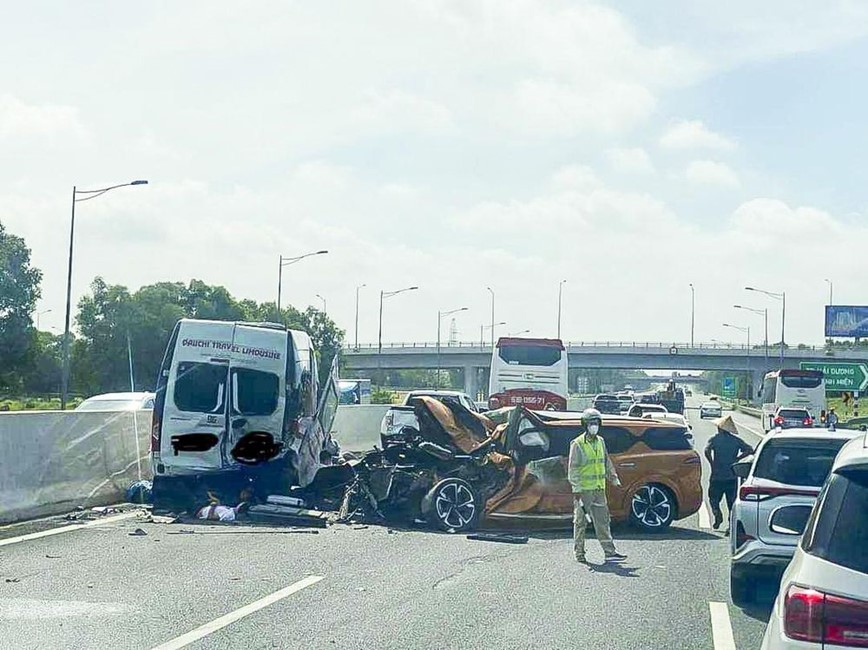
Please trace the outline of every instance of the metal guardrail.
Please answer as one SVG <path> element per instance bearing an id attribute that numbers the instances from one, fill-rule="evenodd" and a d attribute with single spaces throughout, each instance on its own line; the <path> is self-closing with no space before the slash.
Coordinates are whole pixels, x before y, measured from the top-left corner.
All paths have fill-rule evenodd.
<path id="1" fill-rule="evenodd" d="M 629 342 L 607 341 L 579 341 L 563 343 L 568 350 L 575 348 L 667 349 L 677 348 L 679 352 L 714 350 L 749 350 L 760 354 L 764 353 L 764 346 L 747 346 L 743 344 L 708 343 L 694 343 L 696 344 L 673 342 Z M 437 342 L 383 342 L 382 349 L 388 349 L 400 348 L 405 349 L 437 349 Z M 441 342 L 440 349 L 453 348 L 473 348 L 485 350 L 491 350 L 491 345 L 487 343 L 481 344 L 477 342 L 459 341 L 457 342 Z M 378 343 L 367 343 L 357 346 L 349 344 L 342 346 L 345 352 L 378 350 Z M 789 352 L 807 351 L 820 352 L 827 350 L 826 346 L 801 345 L 795 346 L 788 346 L 784 351 Z M 779 354 L 780 345 L 769 345 L 769 352 L 770 356 Z"/>

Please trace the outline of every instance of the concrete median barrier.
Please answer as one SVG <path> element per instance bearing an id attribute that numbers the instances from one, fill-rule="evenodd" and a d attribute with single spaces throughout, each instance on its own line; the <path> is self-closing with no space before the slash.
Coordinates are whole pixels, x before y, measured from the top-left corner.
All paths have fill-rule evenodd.
<path id="1" fill-rule="evenodd" d="M 332 434 L 344 450 L 353 451 L 365 451 L 380 443 L 379 433 L 382 420 L 391 405 L 372 405 L 339 405 L 332 429 Z"/>
<path id="2" fill-rule="evenodd" d="M 41 411 L 31 412 L 0 413 L 0 524 L 63 512 L 77 506 L 104 505 L 122 500 L 126 488 L 140 476 L 150 479 L 151 471 L 148 456 L 148 438 L 152 411 L 112 412 Z"/>

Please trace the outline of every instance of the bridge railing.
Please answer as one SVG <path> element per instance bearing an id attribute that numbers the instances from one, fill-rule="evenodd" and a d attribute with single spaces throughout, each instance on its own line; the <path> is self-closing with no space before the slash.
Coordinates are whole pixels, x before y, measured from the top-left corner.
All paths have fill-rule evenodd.
<path id="1" fill-rule="evenodd" d="M 747 350 L 748 346 L 744 344 L 711 342 L 705 343 L 663 342 L 584 341 L 571 342 L 563 343 L 568 350 L 575 348 L 621 348 L 644 349 L 668 349 L 675 348 L 680 352 L 695 350 Z M 406 349 L 420 348 L 425 349 L 437 349 L 437 342 L 423 342 L 385 342 L 381 345 L 384 350 L 397 348 Z M 458 341 L 454 342 L 441 342 L 440 349 L 451 348 L 473 348 L 485 350 L 491 350 L 491 343 L 481 343 L 477 341 Z M 348 352 L 360 351 L 369 352 L 378 349 L 378 343 L 365 343 L 358 346 L 351 344 L 344 345 L 343 349 Z M 824 345 L 808 345 L 801 344 L 785 347 L 789 351 L 822 351 L 826 349 Z M 750 346 L 751 352 L 764 352 L 764 344 Z M 769 350 L 778 353 L 781 345 L 769 344 Z"/>

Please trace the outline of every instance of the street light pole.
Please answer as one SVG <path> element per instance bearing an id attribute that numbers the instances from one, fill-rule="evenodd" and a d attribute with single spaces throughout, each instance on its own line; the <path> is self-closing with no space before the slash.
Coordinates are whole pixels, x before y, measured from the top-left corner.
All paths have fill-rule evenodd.
<path id="1" fill-rule="evenodd" d="M 404 292 L 418 290 L 419 286 L 410 287 L 394 291 L 387 291 L 381 290 L 380 294 L 379 311 L 378 336 L 377 370 L 379 375 L 381 371 L 382 336 L 383 312 L 383 305 L 384 299 L 395 296 Z"/>
<path id="2" fill-rule="evenodd" d="M 694 347 L 695 325 L 695 288 L 692 282 L 689 286 L 691 290 L 691 335 L 690 339 L 691 347 L 692 349 Z"/>
<path id="3" fill-rule="evenodd" d="M 752 388 L 750 381 L 751 376 L 750 367 L 750 327 L 745 327 L 724 323 L 723 326 L 741 331 L 746 333 L 747 337 L 746 371 L 746 398 L 751 402 Z"/>
<path id="4" fill-rule="evenodd" d="M 296 263 L 306 258 L 318 255 L 327 254 L 328 250 L 322 250 L 313 252 L 298 256 L 290 257 L 279 256 L 279 269 L 278 288 L 276 305 L 277 305 L 278 318 L 282 321 L 281 310 L 282 278 L 282 269 L 286 266 Z"/>
<path id="5" fill-rule="evenodd" d="M 359 293 L 360 289 L 366 287 L 366 284 L 363 284 L 356 287 L 355 306 L 355 349 L 358 350 L 359 348 L 358 336 L 359 324 Z"/>
<path id="6" fill-rule="evenodd" d="M 562 288 L 564 283 L 566 283 L 566 280 L 561 280 L 559 284 L 558 297 L 558 306 L 557 329 L 557 338 L 560 339 L 561 337 L 561 326 L 562 304 Z"/>
<path id="7" fill-rule="evenodd" d="M 327 305 L 326 300 L 323 296 L 319 294 L 315 294 L 317 298 L 318 298 L 322 301 L 323 307 L 323 314 L 327 314 Z"/>
<path id="8" fill-rule="evenodd" d="M 783 369 L 784 359 L 785 331 L 786 301 L 786 292 L 777 293 L 751 287 L 745 287 L 745 290 L 757 292 L 761 293 L 777 300 L 781 300 L 782 304 L 781 323 L 781 336 L 779 362 L 779 367 Z"/>
<path id="9" fill-rule="evenodd" d="M 495 325 L 495 293 L 491 287 L 486 287 L 491 295 L 491 342 L 492 348 L 494 347 Z"/>
<path id="10" fill-rule="evenodd" d="M 119 184 L 95 190 L 79 190 L 74 185 L 72 193 L 68 265 L 64 334 L 63 343 L 63 359 L 61 385 L 61 410 L 65 410 L 68 399 L 68 395 L 70 368 L 70 331 L 71 309 L 71 293 L 74 245 L 75 219 L 75 203 L 94 199 L 112 190 L 123 187 L 148 184 L 148 180 L 135 180 L 128 183 Z M 77 195 L 84 195 L 79 199 Z"/>
<path id="11" fill-rule="evenodd" d="M 437 334 L 437 372 L 435 380 L 435 389 L 439 389 L 441 366 L 441 328 L 442 318 L 462 311 L 468 311 L 467 306 L 443 312 L 438 309 Z"/>
<path id="12" fill-rule="evenodd" d="M 36 330 L 39 331 L 40 327 L 40 315 L 48 313 L 52 311 L 52 309 L 46 309 L 48 310 L 38 311 L 36 314 Z"/>
<path id="13" fill-rule="evenodd" d="M 496 323 L 494 323 L 491 325 L 480 325 L 480 341 L 481 347 L 484 346 L 484 329 L 492 329 L 492 332 L 496 326 L 500 326 L 508 324 L 504 321 Z M 494 338 L 493 333 L 491 338 Z"/>
<path id="14" fill-rule="evenodd" d="M 825 281 L 829 286 L 829 303 L 830 307 L 833 303 L 833 284 L 832 280 L 828 279 L 825 279 Z"/>
<path id="15" fill-rule="evenodd" d="M 765 362 L 764 371 L 769 370 L 769 357 L 768 334 L 768 308 L 761 309 L 757 309 L 734 304 L 734 308 L 751 312 L 755 314 L 762 315 L 764 319 L 764 358 Z"/>

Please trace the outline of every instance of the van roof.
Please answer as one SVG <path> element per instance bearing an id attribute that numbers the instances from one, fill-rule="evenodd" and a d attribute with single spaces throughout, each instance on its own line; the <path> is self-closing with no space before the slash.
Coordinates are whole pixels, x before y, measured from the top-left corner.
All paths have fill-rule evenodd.
<path id="1" fill-rule="evenodd" d="M 228 324 L 237 325 L 282 331 L 291 331 L 284 325 L 278 323 L 266 322 L 227 321 L 189 318 L 184 318 L 179 322 L 200 325 L 218 325 L 223 326 Z"/>

